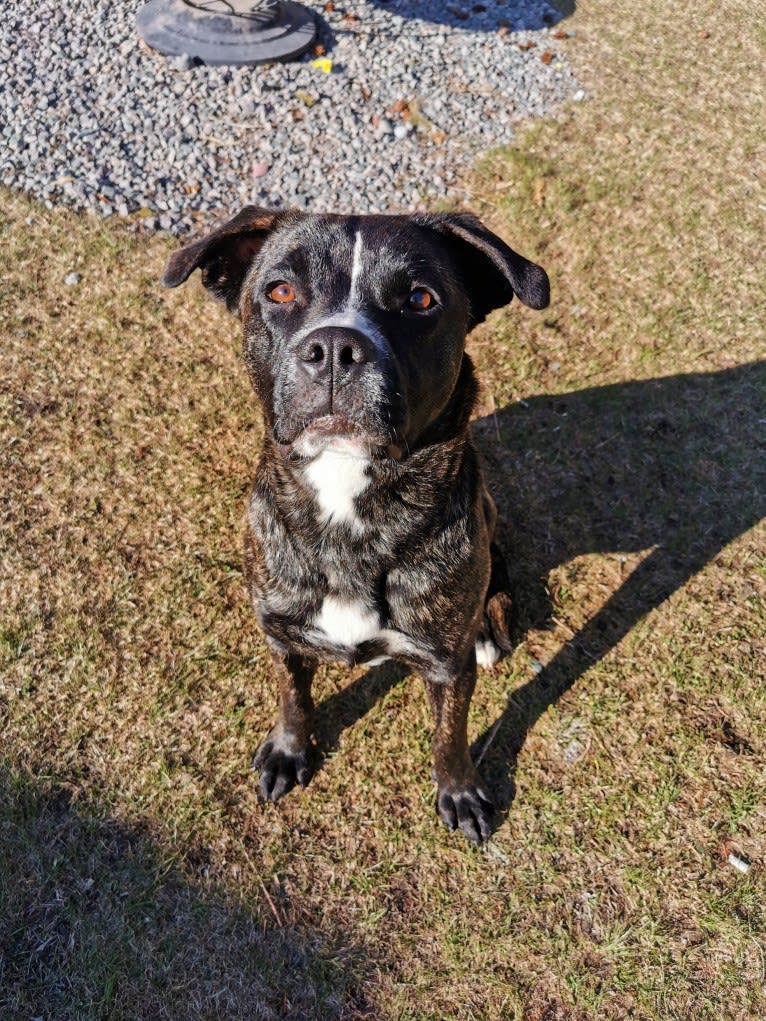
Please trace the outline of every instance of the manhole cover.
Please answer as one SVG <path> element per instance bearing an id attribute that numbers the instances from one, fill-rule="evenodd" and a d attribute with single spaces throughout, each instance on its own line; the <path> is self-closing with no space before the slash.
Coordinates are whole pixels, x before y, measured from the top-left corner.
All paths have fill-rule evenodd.
<path id="1" fill-rule="evenodd" d="M 151 0 L 138 11 L 136 20 L 138 33 L 149 46 L 167 55 L 187 55 L 208 64 L 225 65 L 247 65 L 287 60 L 298 56 L 310 46 L 316 35 L 316 24 L 313 15 L 301 5 L 289 0 Z"/>

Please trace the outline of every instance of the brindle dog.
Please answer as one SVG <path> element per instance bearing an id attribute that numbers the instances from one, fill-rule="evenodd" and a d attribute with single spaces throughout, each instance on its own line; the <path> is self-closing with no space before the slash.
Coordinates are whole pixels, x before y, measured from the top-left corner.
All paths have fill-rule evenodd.
<path id="1" fill-rule="evenodd" d="M 467 713 L 479 662 L 489 666 L 510 646 L 502 564 L 492 545 L 496 513 L 468 427 L 478 388 L 465 348 L 467 332 L 516 294 L 527 306 L 542 310 L 549 302 L 549 284 L 544 270 L 520 256 L 470 214 L 352 217 L 248 207 L 210 234 L 171 255 L 162 282 L 174 288 L 200 267 L 204 286 L 243 320 L 245 362 L 266 419 L 264 447 L 249 501 L 244 574 L 271 651 L 281 699 L 279 719 L 255 756 L 264 797 L 276 801 L 298 783 L 305 785 L 312 775 L 312 678 L 318 659 L 371 664 L 389 657 L 401 661 L 424 677 L 435 721 L 434 760 L 438 814 L 445 824 L 479 843 L 490 834 L 494 807 L 470 758 L 467 741 Z"/>

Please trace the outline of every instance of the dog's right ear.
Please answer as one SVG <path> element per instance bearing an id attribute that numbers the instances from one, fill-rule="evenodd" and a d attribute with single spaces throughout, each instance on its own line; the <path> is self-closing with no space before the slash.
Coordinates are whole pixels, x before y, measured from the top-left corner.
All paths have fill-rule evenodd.
<path id="1" fill-rule="evenodd" d="M 203 284 L 217 300 L 224 301 L 231 313 L 238 311 L 243 282 L 253 260 L 268 236 L 285 217 L 299 215 L 294 212 L 247 206 L 234 217 L 203 238 L 173 253 L 167 261 L 161 281 L 164 287 L 172 288 L 184 283 L 195 269 L 201 268 Z"/>

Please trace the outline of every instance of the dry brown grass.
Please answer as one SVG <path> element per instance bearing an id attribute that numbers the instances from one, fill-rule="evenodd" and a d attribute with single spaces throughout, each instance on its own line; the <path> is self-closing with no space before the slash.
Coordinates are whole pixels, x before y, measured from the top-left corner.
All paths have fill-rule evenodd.
<path id="1" fill-rule="evenodd" d="M 394 672 L 321 671 L 319 736 L 329 752 L 311 787 L 275 808 L 259 806 L 248 762 L 275 709 L 264 648 L 245 601 L 239 571 L 239 519 L 261 432 L 240 362 L 236 325 L 194 289 L 167 295 L 155 286 L 168 245 L 5 194 L 2 216 L 2 583 L 0 839 L 0 1011 L 9 1018 L 294 1018 L 743 1019 L 764 1016 L 765 724 L 763 464 L 764 355 L 766 155 L 762 131 L 764 26 L 745 3 L 618 3 L 585 5 L 565 25 L 577 34 L 562 43 L 592 95 L 481 166 L 472 187 L 487 218 L 552 272 L 555 302 L 541 317 L 517 308 L 495 318 L 471 344 L 486 385 L 480 436 L 503 513 L 519 591 L 521 644 L 499 671 L 481 676 L 470 727 L 508 815 L 487 850 L 478 853 L 436 825 L 429 774 L 430 721 L 420 684 Z M 752 863 L 746 877 L 725 862 L 730 850 Z M 77 288 L 63 285 L 71 269 L 83 274 Z"/>

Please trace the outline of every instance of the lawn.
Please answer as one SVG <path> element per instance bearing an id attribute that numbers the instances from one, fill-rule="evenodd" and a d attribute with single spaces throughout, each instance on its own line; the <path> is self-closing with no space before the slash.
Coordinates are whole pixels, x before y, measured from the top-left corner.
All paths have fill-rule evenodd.
<path id="1" fill-rule="evenodd" d="M 481 672 L 469 723 L 476 756 L 502 807 L 502 821 L 488 846 L 478 850 L 437 824 L 430 770 L 430 716 L 421 682 L 394 669 L 320 669 L 317 736 L 325 758 L 311 785 L 275 806 L 260 805 L 249 763 L 276 710 L 266 650 L 246 601 L 240 570 L 240 519 L 262 432 L 241 362 L 237 324 L 194 287 L 164 293 L 156 282 L 173 243 L 3 193 L 0 227 L 2 585 L 0 589 L 0 1016 L 10 1021 L 124 1019 L 486 1019 L 751 1019 L 766 1016 L 766 454 L 766 249 L 765 22 L 744 1 L 598 4 L 588 0 L 561 24 L 570 37 L 557 40 L 588 92 L 550 121 L 521 131 L 515 148 L 485 157 L 466 184 L 474 210 L 551 274 L 554 299 L 544 314 L 512 305 L 470 338 L 484 388 L 475 429 L 497 500 L 518 610 L 518 647 L 494 672 Z"/>

